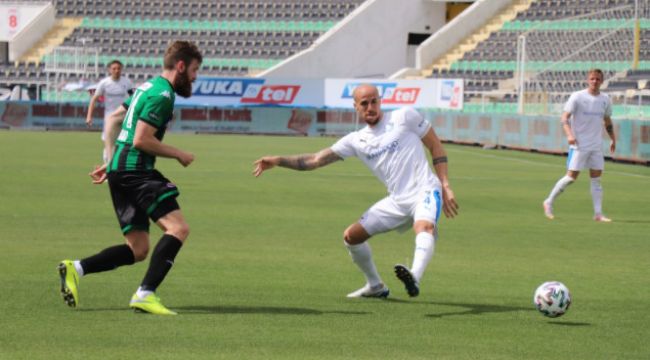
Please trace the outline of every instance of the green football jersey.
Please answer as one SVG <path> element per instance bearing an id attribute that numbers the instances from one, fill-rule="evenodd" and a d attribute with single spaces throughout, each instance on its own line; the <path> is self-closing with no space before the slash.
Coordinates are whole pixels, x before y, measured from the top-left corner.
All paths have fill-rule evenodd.
<path id="1" fill-rule="evenodd" d="M 167 123 L 172 119 L 175 94 L 171 83 L 165 78 L 159 76 L 142 84 L 129 99 L 124 102 L 128 109 L 122 124 L 122 128 L 117 139 L 115 152 L 108 166 L 107 171 L 125 171 L 154 169 L 155 157 L 137 149 L 132 145 L 138 121 L 143 121 L 157 129 L 155 136 L 158 140 L 162 140 L 166 130 Z"/>

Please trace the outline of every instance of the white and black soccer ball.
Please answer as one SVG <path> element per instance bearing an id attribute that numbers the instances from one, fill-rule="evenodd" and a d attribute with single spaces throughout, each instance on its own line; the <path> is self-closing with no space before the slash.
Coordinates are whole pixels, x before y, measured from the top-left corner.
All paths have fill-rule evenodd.
<path id="1" fill-rule="evenodd" d="M 535 290 L 533 301 L 538 311 L 548 317 L 555 318 L 563 315 L 568 310 L 571 303 L 571 296 L 568 288 L 563 283 L 556 281 L 550 281 L 542 284 Z"/>

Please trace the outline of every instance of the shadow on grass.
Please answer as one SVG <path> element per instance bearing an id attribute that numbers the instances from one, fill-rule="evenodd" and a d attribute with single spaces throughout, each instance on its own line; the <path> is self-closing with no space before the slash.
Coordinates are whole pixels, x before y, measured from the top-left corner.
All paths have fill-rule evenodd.
<path id="1" fill-rule="evenodd" d="M 448 306 L 453 306 L 466 308 L 466 310 L 435 314 L 426 314 L 425 317 L 436 318 L 441 318 L 449 316 L 480 315 L 487 313 L 500 313 L 520 311 L 537 311 L 533 307 L 507 306 L 502 305 L 480 304 L 454 303 L 452 302 L 420 302 L 426 304 Z M 591 326 L 590 323 L 555 320 L 547 323 L 552 325 L 565 326 L 572 326 L 576 327 L 583 326 Z"/>
<path id="2" fill-rule="evenodd" d="M 590 323 L 578 322 L 571 322 L 555 321 L 551 321 L 547 323 L 550 325 L 557 326 L 579 327 L 586 326 L 591 326 L 591 324 Z"/>
<path id="3" fill-rule="evenodd" d="M 400 303 L 423 304 L 442 306 L 448 306 L 465 308 L 463 310 L 431 314 L 425 314 L 424 317 L 435 318 L 441 318 L 449 316 L 480 315 L 488 313 L 499 313 L 521 311 L 536 311 L 533 307 L 509 306 L 502 305 L 482 304 L 459 303 L 453 302 L 431 302 L 413 301 L 397 299 L 387 299 L 387 301 Z"/>
<path id="4" fill-rule="evenodd" d="M 282 315 L 320 315 L 331 314 L 354 315 L 366 315 L 371 313 L 359 311 L 324 311 L 306 308 L 276 307 L 272 307 L 262 306 L 258 307 L 234 306 L 222 305 L 224 306 L 182 306 L 178 307 L 172 306 L 169 308 L 184 315 L 201 314 L 259 314 Z M 134 310 L 127 307 L 116 307 L 112 308 L 79 308 L 75 311 L 86 312 L 128 311 L 133 312 Z"/>
<path id="5" fill-rule="evenodd" d="M 467 315 L 481 315 L 487 313 L 499 313 L 521 311 L 537 311 L 529 307 L 507 306 L 502 305 L 480 304 L 457 303 L 447 302 L 431 302 L 428 304 L 436 305 L 460 307 L 465 308 L 464 310 L 445 313 L 433 314 L 427 314 L 426 317 L 439 318 L 450 316 Z"/>
<path id="6" fill-rule="evenodd" d="M 619 219 L 615 219 L 611 222 L 621 223 L 640 224 L 650 224 L 650 220 L 631 219 L 627 220 L 623 219 L 624 220 Z"/>
<path id="7" fill-rule="evenodd" d="M 363 315 L 370 314 L 367 312 L 353 311 L 326 311 L 304 308 L 280 307 L 275 307 L 261 306 L 257 307 L 241 306 L 232 306 L 224 305 L 222 306 L 189 306 L 173 307 L 173 309 L 183 313 L 184 314 L 258 314 L 281 315 L 316 315 L 333 314 L 356 315 Z"/>
<path id="8" fill-rule="evenodd" d="M 79 312 L 99 312 L 118 311 L 127 311 L 131 312 L 135 311 L 127 306 L 121 306 L 123 307 L 103 308 L 77 308 L 72 311 Z"/>

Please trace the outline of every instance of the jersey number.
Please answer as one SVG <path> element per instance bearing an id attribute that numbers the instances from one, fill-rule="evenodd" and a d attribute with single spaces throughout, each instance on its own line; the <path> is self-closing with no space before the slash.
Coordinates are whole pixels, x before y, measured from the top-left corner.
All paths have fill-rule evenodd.
<path id="1" fill-rule="evenodd" d="M 137 103 L 143 93 L 141 91 L 136 94 L 131 103 L 127 112 L 126 117 L 126 123 L 124 127 L 121 131 L 118 137 L 118 141 L 125 141 L 128 137 L 129 132 L 127 131 L 132 128 L 133 124 L 133 120 L 134 110 L 137 105 Z"/>

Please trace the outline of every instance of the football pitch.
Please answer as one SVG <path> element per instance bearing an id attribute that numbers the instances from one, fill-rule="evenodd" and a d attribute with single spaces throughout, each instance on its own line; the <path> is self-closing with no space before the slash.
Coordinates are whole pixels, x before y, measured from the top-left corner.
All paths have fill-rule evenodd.
<path id="1" fill-rule="evenodd" d="M 168 134 L 165 142 L 195 153 L 196 161 L 187 169 L 170 159 L 158 159 L 157 167 L 181 189 L 179 200 L 192 233 L 158 292 L 166 306 L 179 312 L 179 317 L 162 317 L 132 313 L 127 303 L 143 277 L 148 261 L 80 279 L 80 307 L 69 309 L 59 297 L 58 261 L 85 257 L 122 241 L 106 185 L 92 185 L 87 174 L 102 156 L 98 133 L 28 132 L 0 131 L 0 359 L 205 359 L 550 359 L 647 359 L 650 317 L 650 168 L 607 162 L 603 180 L 605 213 L 615 221 L 608 224 L 593 222 L 587 172 L 557 200 L 553 222 L 543 217 L 541 202 L 565 170 L 563 157 L 446 144 L 452 186 L 460 206 L 460 215 L 454 219 L 441 218 L 436 252 L 422 282 L 420 297 L 410 299 L 391 271 L 395 263 L 410 263 L 414 247 L 413 232 L 383 234 L 370 240 L 378 270 L 392 292 L 388 300 L 344 298 L 365 283 L 343 246 L 342 231 L 385 193 L 385 189 L 356 158 L 308 173 L 276 168 L 255 179 L 251 174 L 253 161 L 262 155 L 311 153 L 333 144 L 334 138 L 305 138 Z M 544 318 L 531 304 L 535 287 L 547 280 L 563 281 L 571 291 L 573 303 L 567 314 L 557 319 Z M 153 244 L 162 232 L 152 226 Z"/>

